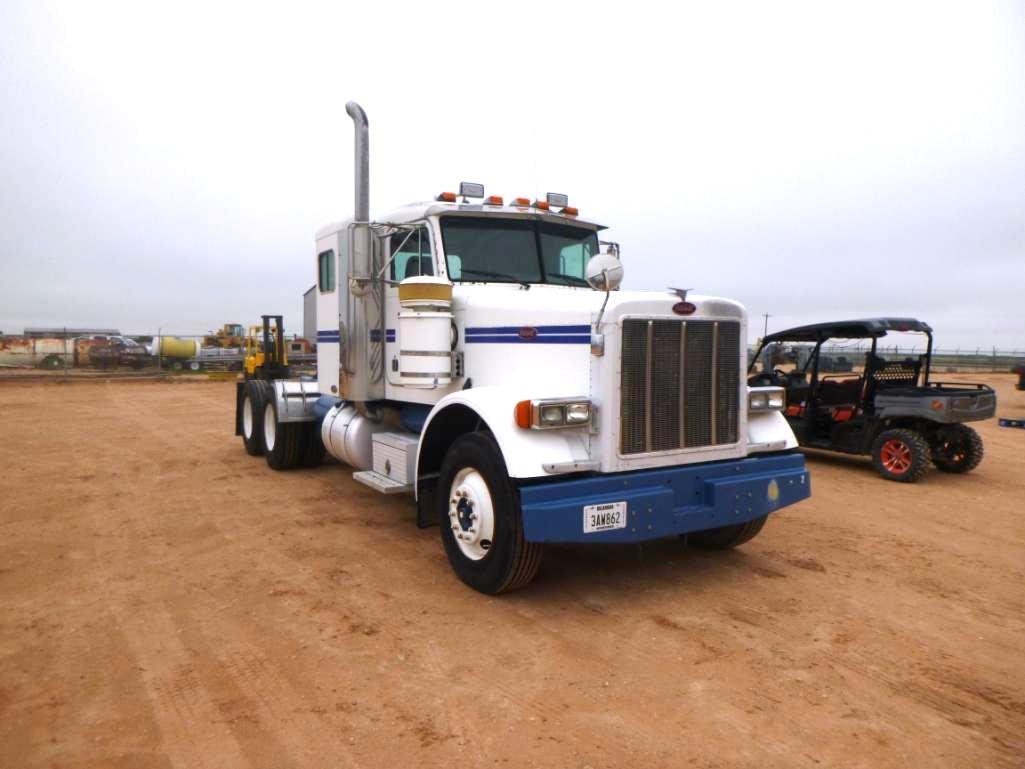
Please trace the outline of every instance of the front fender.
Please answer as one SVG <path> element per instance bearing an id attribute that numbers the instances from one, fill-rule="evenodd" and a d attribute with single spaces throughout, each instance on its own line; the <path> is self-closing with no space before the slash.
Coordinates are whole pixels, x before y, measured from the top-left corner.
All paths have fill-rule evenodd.
<path id="1" fill-rule="evenodd" d="M 454 409 L 465 408 L 473 411 L 492 433 L 501 451 L 510 477 L 517 478 L 549 477 L 550 472 L 545 470 L 545 465 L 570 465 L 589 461 L 589 435 L 586 427 L 546 430 L 521 429 L 514 421 L 515 404 L 524 397 L 522 388 L 515 391 L 499 386 L 474 388 L 449 394 L 437 403 L 431 411 L 424 425 L 417 455 L 417 476 L 421 477 L 421 469 L 426 464 L 423 452 L 434 424 L 445 424 L 444 415 Z M 451 435 L 445 445 L 450 445 L 459 435 Z"/>

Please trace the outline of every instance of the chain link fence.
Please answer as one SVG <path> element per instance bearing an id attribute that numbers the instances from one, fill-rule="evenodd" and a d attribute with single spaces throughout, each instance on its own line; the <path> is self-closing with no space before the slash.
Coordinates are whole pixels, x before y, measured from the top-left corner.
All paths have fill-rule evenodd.
<path id="1" fill-rule="evenodd" d="M 240 325 L 205 334 L 189 333 L 170 333 L 159 328 L 148 333 L 123 333 L 116 330 L 61 327 L 42 329 L 27 329 L 21 335 L 0 334 L 0 377 L 11 378 L 33 376 L 90 378 L 99 376 L 144 377 L 189 374 L 242 372 L 245 354 L 246 331 Z M 316 368 L 316 344 L 297 335 L 285 337 L 285 351 L 291 366 L 302 374 Z"/>

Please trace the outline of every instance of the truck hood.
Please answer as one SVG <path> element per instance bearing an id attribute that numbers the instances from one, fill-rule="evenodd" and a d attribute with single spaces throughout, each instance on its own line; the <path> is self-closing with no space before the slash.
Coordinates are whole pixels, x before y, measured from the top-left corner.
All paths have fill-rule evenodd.
<path id="1" fill-rule="evenodd" d="M 457 284 L 454 290 L 454 309 L 457 314 L 465 315 L 469 325 L 477 324 L 498 326 L 535 327 L 550 325 L 592 324 L 605 301 L 605 293 L 586 288 L 540 285 L 533 285 L 527 290 L 518 285 L 494 284 Z M 610 294 L 603 323 L 614 322 L 624 315 L 674 316 L 671 308 L 682 300 L 674 291 L 615 291 Z M 721 298 L 689 293 L 686 300 L 697 307 L 691 318 L 743 318 L 743 308 L 739 303 Z"/>
<path id="2" fill-rule="evenodd" d="M 466 372 L 474 386 L 499 385 L 515 381 L 523 390 L 523 397 L 574 397 L 591 392 L 591 362 L 590 345 L 592 328 L 606 295 L 588 288 L 536 285 L 526 289 L 518 285 L 497 284 L 457 284 L 454 289 L 453 306 L 459 331 L 459 346 L 466 355 Z M 675 292 L 666 291 L 619 291 L 611 293 L 602 321 L 601 333 L 611 334 L 624 316 L 683 318 L 671 310 L 681 299 Z M 737 302 L 689 293 L 687 300 L 697 308 L 687 319 L 724 318 L 743 320 L 744 310 Z"/>

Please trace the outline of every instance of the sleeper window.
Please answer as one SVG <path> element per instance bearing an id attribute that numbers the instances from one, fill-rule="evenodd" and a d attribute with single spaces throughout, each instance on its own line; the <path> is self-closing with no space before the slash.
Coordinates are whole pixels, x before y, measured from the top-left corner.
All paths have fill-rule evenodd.
<path id="1" fill-rule="evenodd" d="M 324 293 L 334 291 L 335 287 L 335 262 L 333 250 L 329 250 L 318 254 L 318 282 L 320 292 Z"/>

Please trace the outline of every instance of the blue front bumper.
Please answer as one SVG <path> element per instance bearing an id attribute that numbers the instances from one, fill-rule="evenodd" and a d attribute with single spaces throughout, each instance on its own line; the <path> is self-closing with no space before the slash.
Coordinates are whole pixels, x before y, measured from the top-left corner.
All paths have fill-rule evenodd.
<path id="1" fill-rule="evenodd" d="M 810 496 L 810 481 L 802 454 L 792 453 L 605 475 L 525 485 L 520 488 L 525 539 L 534 542 L 638 542 L 745 522 L 760 517 Z M 590 533 L 584 533 L 585 506 L 626 502 L 626 527 Z"/>

